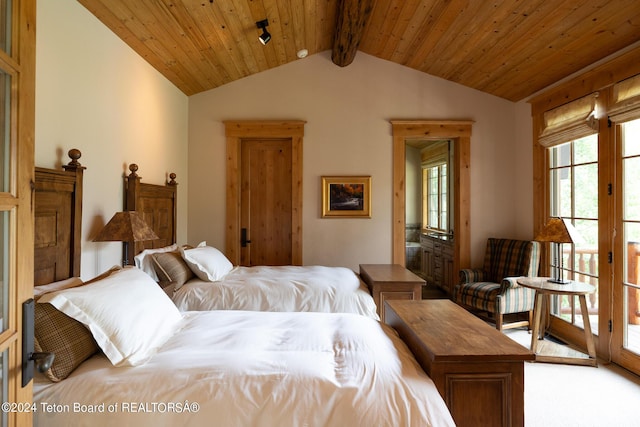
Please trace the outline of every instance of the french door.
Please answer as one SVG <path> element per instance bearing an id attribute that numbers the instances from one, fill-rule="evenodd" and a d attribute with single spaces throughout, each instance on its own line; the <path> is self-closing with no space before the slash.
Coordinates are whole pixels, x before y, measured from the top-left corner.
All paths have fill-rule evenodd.
<path id="1" fill-rule="evenodd" d="M 0 426 L 26 426 L 32 423 L 32 414 L 28 412 L 32 398 L 31 382 L 23 388 L 21 378 L 22 354 L 22 303 L 33 295 L 33 218 L 31 208 L 31 185 L 34 173 L 35 63 L 35 0 L 0 0 L 0 378 L 0 394 L 2 406 Z"/>
<path id="2" fill-rule="evenodd" d="M 640 373 L 640 190 L 640 118 L 615 125 L 616 171 L 616 228 L 619 238 L 615 241 L 614 254 L 618 259 L 616 263 L 613 305 L 614 309 L 612 358 L 617 363 L 637 373 Z"/>
<path id="3" fill-rule="evenodd" d="M 578 232 L 579 241 L 563 245 L 561 265 L 564 270 L 563 277 L 576 281 L 588 283 L 595 287 L 595 291 L 587 296 L 588 311 L 594 335 L 598 335 L 599 327 L 599 304 L 601 259 L 598 246 L 600 240 L 598 178 L 599 180 L 599 140 L 597 131 L 591 134 L 553 147 L 548 150 L 549 162 L 549 216 L 567 218 Z M 584 322 L 577 297 L 568 295 L 560 296 L 556 295 L 551 297 L 550 313 L 553 317 L 555 330 L 568 330 L 575 328 L 583 329 Z M 549 258 L 548 262 L 558 262 Z"/>

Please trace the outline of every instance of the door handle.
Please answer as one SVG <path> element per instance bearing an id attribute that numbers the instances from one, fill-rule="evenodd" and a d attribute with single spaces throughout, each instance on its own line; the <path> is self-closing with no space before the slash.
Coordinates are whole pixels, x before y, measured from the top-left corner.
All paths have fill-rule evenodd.
<path id="1" fill-rule="evenodd" d="M 34 347 L 35 343 L 34 336 L 34 325 L 35 321 L 34 317 L 35 305 L 33 298 L 30 298 L 22 304 L 23 312 L 23 318 L 22 363 L 22 387 L 24 387 L 32 380 L 34 373 L 34 365 L 38 372 L 43 373 L 51 367 L 55 357 L 54 353 L 34 352 Z"/>
<path id="2" fill-rule="evenodd" d="M 248 243 L 251 243 L 251 241 L 247 239 L 247 230 L 246 228 L 242 228 L 241 231 L 241 247 L 246 247 Z"/>

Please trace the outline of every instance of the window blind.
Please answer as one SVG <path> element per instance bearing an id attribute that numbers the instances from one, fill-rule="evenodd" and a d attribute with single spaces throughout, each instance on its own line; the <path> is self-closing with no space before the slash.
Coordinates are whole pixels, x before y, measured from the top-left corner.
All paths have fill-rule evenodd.
<path id="1" fill-rule="evenodd" d="M 543 125 L 542 130 L 539 135 L 539 143 L 546 147 L 551 147 L 587 136 L 598 131 L 599 123 L 595 116 L 597 93 L 594 93 L 545 112 L 543 116 Z"/>
<path id="2" fill-rule="evenodd" d="M 640 74 L 627 79 L 613 85 L 613 94 L 612 105 L 609 111 L 609 119 L 614 122 L 623 122 L 640 118 Z"/>

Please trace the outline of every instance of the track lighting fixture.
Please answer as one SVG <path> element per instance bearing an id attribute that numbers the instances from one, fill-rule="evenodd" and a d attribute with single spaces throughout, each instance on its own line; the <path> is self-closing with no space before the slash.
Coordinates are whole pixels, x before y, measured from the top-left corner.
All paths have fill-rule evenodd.
<path id="1" fill-rule="evenodd" d="M 269 25 L 268 20 L 269 19 L 264 19 L 264 20 L 256 22 L 256 26 L 261 29 L 262 29 L 262 33 L 259 37 L 259 41 L 264 45 L 266 45 L 271 39 L 271 34 L 265 28 Z"/>

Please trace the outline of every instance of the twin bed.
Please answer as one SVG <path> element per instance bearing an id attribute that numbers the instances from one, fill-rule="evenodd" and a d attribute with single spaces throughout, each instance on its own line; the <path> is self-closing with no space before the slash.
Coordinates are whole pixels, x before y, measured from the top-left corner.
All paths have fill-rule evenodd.
<path id="1" fill-rule="evenodd" d="M 171 175 L 168 183 L 164 185 L 143 183 L 137 174 L 138 166 L 133 163 L 125 183 L 125 209 L 137 211 L 160 238 L 154 241 L 135 242 L 134 253 L 129 255 L 129 261 L 150 275 L 164 289 L 181 311 L 238 310 L 296 312 L 340 312 L 361 314 L 378 320 L 375 303 L 365 283 L 350 269 L 342 267 L 310 266 L 235 266 L 217 249 L 206 245 L 206 241 L 194 248 L 177 247 L 175 235 L 177 204 L 175 175 Z"/>
<path id="2" fill-rule="evenodd" d="M 34 379 L 34 402 L 48 408 L 34 413 L 34 424 L 44 426 L 120 425 L 321 426 L 369 425 L 382 426 L 446 426 L 455 424 L 438 391 L 394 331 L 371 316 L 348 312 L 276 311 L 280 301 L 265 311 L 231 309 L 181 312 L 154 279 L 138 267 L 116 268 L 87 283 L 81 283 L 73 255 L 66 273 L 40 256 L 36 248 L 36 263 L 41 271 L 57 270 L 57 275 L 37 275 L 36 336 L 38 350 L 56 352 L 56 360 L 49 372 Z M 55 249 L 69 251 L 80 241 L 77 233 Z M 63 211 L 54 214 L 63 221 Z M 68 178 L 69 173 L 60 171 L 60 175 Z M 36 221 L 36 230 L 44 223 Z M 43 193 L 36 191 L 36 201 Z"/>

